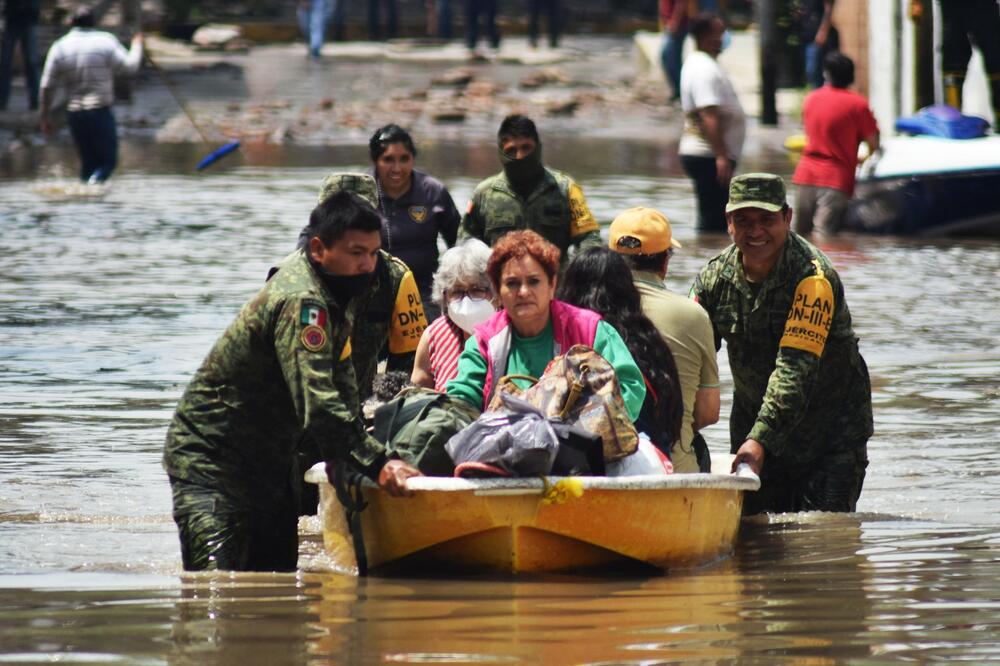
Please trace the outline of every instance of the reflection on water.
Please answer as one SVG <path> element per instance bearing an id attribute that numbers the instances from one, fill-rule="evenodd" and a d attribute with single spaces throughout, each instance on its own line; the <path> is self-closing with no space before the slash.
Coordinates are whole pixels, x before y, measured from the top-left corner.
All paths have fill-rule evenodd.
<path id="1" fill-rule="evenodd" d="M 143 576 L 127 577 L 87 574 L 64 577 L 0 577 L 0 626 L 5 627 L 2 660 L 32 662 L 37 655 L 73 652 L 76 660 L 137 663 L 415 663 L 639 663 L 691 661 L 714 663 L 883 663 L 896 660 L 933 661 L 968 659 L 982 663 L 1000 658 L 995 636 L 1000 615 L 995 582 L 1000 570 L 998 533 L 986 529 L 883 519 L 876 516 L 806 515 L 745 524 L 736 557 L 704 570 L 651 578 L 601 579 L 556 576 L 522 579 L 360 579 L 332 574 L 262 575 L 187 575 L 177 579 Z"/>
<path id="2" fill-rule="evenodd" d="M 168 487 L 158 462 L 166 423 L 188 377 L 239 307 L 262 283 L 268 267 L 291 248 L 329 164 L 365 168 L 363 148 L 292 150 L 280 157 L 300 166 L 232 166 L 205 175 L 177 175 L 189 155 L 125 145 L 129 166 L 101 195 L 55 191 L 47 181 L 0 181 L 0 501 L 0 661 L 25 663 L 62 655 L 77 661 L 140 663 L 465 662 L 646 663 L 654 661 L 868 663 L 892 660 L 1000 660 L 994 639 L 1000 619 L 995 442 L 1000 426 L 998 295 L 992 286 L 1000 276 L 1000 247 L 995 243 L 847 237 L 825 247 L 840 269 L 875 390 L 876 434 L 869 446 L 871 462 L 858 516 L 793 515 L 746 523 L 735 556 L 708 569 L 645 579 L 358 579 L 325 573 L 315 530 L 304 522 L 303 569 L 298 576 L 182 576 Z M 597 217 L 606 222 L 627 205 L 650 204 L 666 210 L 684 247 L 671 261 L 670 287 L 684 293 L 696 271 L 727 239 L 695 236 L 690 186 L 655 146 L 581 141 L 572 149 L 546 145 L 547 157 L 579 178 Z M 419 165 L 446 181 L 461 209 L 479 179 L 497 168 L 494 154 L 441 142 L 422 150 Z M 727 448 L 726 419 L 706 432 L 713 451 Z M 723 396 L 731 386 L 722 354 Z"/>

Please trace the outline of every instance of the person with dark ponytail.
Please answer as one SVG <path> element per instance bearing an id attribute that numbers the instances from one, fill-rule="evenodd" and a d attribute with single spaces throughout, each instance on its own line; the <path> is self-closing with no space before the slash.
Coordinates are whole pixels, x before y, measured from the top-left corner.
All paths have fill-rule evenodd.
<path id="1" fill-rule="evenodd" d="M 439 180 L 414 169 L 417 150 L 410 134 L 398 125 L 388 124 L 375 131 L 369 142 L 369 149 L 374 168 L 374 175 L 378 188 L 379 208 L 385 220 L 382 232 L 382 248 L 405 263 L 414 275 L 429 323 L 441 313 L 432 296 L 433 275 L 438 265 L 438 234 L 443 237 L 448 248 L 455 245 L 461 217 L 449 192 Z"/>
<path id="2" fill-rule="evenodd" d="M 683 411 L 683 401 L 676 365 L 670 349 L 657 329 L 642 311 L 639 292 L 634 285 L 630 269 L 622 257 L 605 247 L 589 247 L 578 251 L 566 267 L 558 288 L 557 298 L 570 304 L 597 312 L 603 319 L 617 330 L 640 370 L 647 385 L 646 398 L 635 426 L 638 430 L 647 434 L 654 445 L 669 457 L 674 443 L 680 439 Z"/>

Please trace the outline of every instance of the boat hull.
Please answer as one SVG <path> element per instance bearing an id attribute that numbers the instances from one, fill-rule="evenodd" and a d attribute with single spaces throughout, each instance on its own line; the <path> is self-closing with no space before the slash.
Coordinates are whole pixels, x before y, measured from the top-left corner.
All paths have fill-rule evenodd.
<path id="1" fill-rule="evenodd" d="M 364 490 L 368 507 L 362 514 L 363 543 L 369 568 L 433 572 L 474 571 L 529 573 L 611 570 L 638 565 L 667 569 L 697 566 L 730 554 L 734 546 L 741 515 L 743 492 L 757 488 L 758 481 L 726 475 L 691 474 L 668 477 L 580 477 L 582 495 L 557 502 L 545 500 L 547 487 L 540 479 L 478 480 L 420 478 L 412 481 L 414 497 L 395 498 L 372 487 Z M 339 567 L 350 568 L 347 533 L 343 513 L 332 487 L 320 478 L 321 511 L 326 549 Z"/>
<path id="2" fill-rule="evenodd" d="M 886 142 L 883 154 L 864 169 L 845 217 L 844 229 L 858 232 L 926 237 L 945 236 L 1000 236 L 1000 135 L 963 140 L 918 136 L 893 138 Z"/>

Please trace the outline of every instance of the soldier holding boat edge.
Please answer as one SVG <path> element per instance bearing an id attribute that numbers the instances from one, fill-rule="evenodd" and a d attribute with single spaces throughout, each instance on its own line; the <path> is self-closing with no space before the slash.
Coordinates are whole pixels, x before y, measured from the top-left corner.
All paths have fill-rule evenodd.
<path id="1" fill-rule="evenodd" d="M 726 340 L 734 386 L 730 431 L 734 468 L 745 461 L 761 476 L 761 491 L 746 495 L 745 514 L 810 510 L 853 511 L 862 488 L 867 462 L 867 442 L 873 431 L 870 381 L 866 365 L 860 354 L 840 278 L 825 254 L 790 230 L 792 211 L 786 202 L 785 183 L 775 174 L 753 173 L 732 179 L 726 211 L 727 226 L 734 243 L 710 261 L 693 284 L 691 296 L 707 310 L 718 340 Z"/>
<path id="2" fill-rule="evenodd" d="M 359 298 L 372 289 L 371 281 L 379 251 L 381 218 L 368 202 L 352 193 L 340 192 L 323 200 L 311 213 L 307 247 L 288 256 L 217 342 L 184 392 L 168 431 L 163 461 L 171 483 L 185 569 L 294 571 L 297 561 L 297 518 L 301 471 L 295 455 L 301 441 L 316 442 L 326 463 L 349 462 L 374 479 L 391 494 L 405 494 L 405 479 L 420 473 L 400 460 L 389 460 L 382 445 L 365 432 L 360 416 L 351 348 L 352 330 Z"/>

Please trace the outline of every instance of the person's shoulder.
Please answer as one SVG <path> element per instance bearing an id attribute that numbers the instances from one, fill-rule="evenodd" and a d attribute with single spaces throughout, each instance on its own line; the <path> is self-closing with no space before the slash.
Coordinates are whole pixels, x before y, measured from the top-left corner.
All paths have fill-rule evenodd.
<path id="1" fill-rule="evenodd" d="M 479 182 L 474 189 L 473 196 L 474 199 L 482 196 L 489 191 L 496 189 L 506 189 L 506 181 L 503 176 L 503 172 L 489 176 Z"/>
<path id="2" fill-rule="evenodd" d="M 413 172 L 414 184 L 418 190 L 430 193 L 438 193 L 446 190 L 445 185 L 438 179 L 422 171 L 414 170 Z"/>
<path id="3" fill-rule="evenodd" d="M 382 256 L 390 273 L 396 281 L 400 280 L 407 273 L 411 270 L 407 264 L 401 259 L 383 250 L 379 250 Z"/>
<path id="4" fill-rule="evenodd" d="M 809 241 L 791 230 L 788 237 L 791 254 L 791 267 L 801 279 L 816 274 L 817 265 L 831 282 L 839 280 L 839 274 L 829 257 Z"/>

